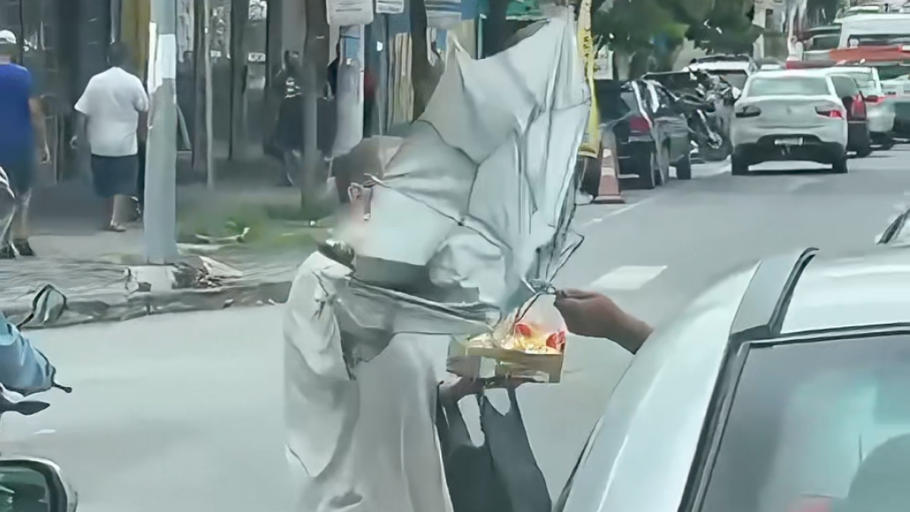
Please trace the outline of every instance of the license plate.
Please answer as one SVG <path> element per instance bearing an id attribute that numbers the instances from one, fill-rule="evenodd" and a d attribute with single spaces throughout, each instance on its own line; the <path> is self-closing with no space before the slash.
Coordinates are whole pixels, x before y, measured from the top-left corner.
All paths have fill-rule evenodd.
<path id="1" fill-rule="evenodd" d="M 799 146 L 803 144 L 803 138 L 783 138 L 775 140 L 775 144 L 779 146 Z"/>

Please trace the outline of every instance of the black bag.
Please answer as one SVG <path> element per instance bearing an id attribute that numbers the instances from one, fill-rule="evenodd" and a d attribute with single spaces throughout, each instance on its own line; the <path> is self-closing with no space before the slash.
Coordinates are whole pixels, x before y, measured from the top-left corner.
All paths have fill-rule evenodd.
<path id="1" fill-rule="evenodd" d="M 510 411 L 503 415 L 495 409 L 486 396 L 478 396 L 481 427 L 486 440 L 482 446 L 474 446 L 458 405 L 444 405 L 440 399 L 437 411 L 437 426 L 445 471 L 454 512 L 551 512 L 552 504 L 543 474 L 539 468 L 527 437 L 514 389 L 509 389 Z"/>

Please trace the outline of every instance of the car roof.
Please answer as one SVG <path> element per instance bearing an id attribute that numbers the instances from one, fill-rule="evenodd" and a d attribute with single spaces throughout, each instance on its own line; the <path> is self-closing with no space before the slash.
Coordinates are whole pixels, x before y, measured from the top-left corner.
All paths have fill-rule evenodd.
<path id="1" fill-rule="evenodd" d="M 860 71 L 866 73 L 872 73 L 874 70 L 874 68 L 867 66 L 862 66 L 844 65 L 842 66 L 838 66 L 827 68 L 821 68 L 819 69 L 829 73 L 836 74 L 839 70 Z"/>
<path id="2" fill-rule="evenodd" d="M 812 259 L 802 273 L 791 296 L 789 307 L 782 326 L 782 333 L 789 333 L 860 326 L 881 325 L 910 322 L 910 246 L 896 245 L 885 246 L 880 245 L 852 254 L 836 257 L 821 254 Z"/>
<path id="3" fill-rule="evenodd" d="M 762 78 L 778 78 L 801 77 L 826 77 L 825 73 L 821 72 L 817 69 L 807 69 L 803 70 L 763 70 L 753 76 L 759 76 Z"/>

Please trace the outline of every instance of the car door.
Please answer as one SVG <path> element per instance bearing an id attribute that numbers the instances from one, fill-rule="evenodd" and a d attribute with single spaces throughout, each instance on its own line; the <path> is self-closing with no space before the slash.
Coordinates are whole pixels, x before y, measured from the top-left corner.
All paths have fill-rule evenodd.
<path id="1" fill-rule="evenodd" d="M 669 146 L 669 160 L 674 163 L 686 157 L 690 150 L 688 122 L 682 110 L 677 107 L 676 100 L 669 91 L 662 86 L 656 84 L 654 87 L 658 103 L 656 114 L 660 121 L 665 136 Z"/>
<path id="2" fill-rule="evenodd" d="M 643 80 L 638 83 L 643 105 L 647 109 L 647 114 L 653 124 L 653 135 L 655 142 L 655 146 L 659 148 L 665 148 L 669 145 L 668 124 L 668 119 L 666 119 L 666 112 L 662 112 L 660 108 L 660 102 L 656 87 L 656 82 Z"/>

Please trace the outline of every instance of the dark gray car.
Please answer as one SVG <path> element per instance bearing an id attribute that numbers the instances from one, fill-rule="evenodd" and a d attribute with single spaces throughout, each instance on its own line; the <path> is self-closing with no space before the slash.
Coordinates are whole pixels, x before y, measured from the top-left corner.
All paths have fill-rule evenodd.
<path id="1" fill-rule="evenodd" d="M 847 512 L 898 512 L 910 503 L 910 358 L 910 246 L 893 238 L 903 227 L 892 225 L 876 246 L 845 255 L 832 255 L 810 248 L 763 261 L 729 277 L 692 302 L 691 307 L 672 324 L 659 331 L 643 346 L 615 389 L 556 508 L 556 512 L 808 512 L 812 510 Z"/>

